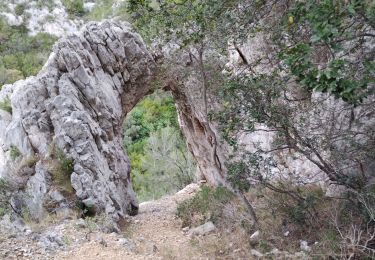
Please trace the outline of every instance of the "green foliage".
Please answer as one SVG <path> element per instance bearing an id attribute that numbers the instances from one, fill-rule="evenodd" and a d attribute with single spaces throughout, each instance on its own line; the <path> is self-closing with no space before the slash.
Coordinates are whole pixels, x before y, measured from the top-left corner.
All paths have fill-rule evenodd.
<path id="1" fill-rule="evenodd" d="M 329 226 L 329 227 L 323 230 L 322 231 L 321 237 L 319 243 L 315 249 L 313 253 L 318 252 L 325 255 L 333 255 L 337 252 L 340 252 L 340 243 L 342 242 L 338 233 L 332 226 Z"/>
<path id="2" fill-rule="evenodd" d="M 101 21 L 101 20 L 110 18 L 114 17 L 118 17 L 122 20 L 128 20 L 128 16 L 126 8 L 126 1 L 119 2 L 115 0 L 100 0 L 95 2 L 95 5 L 91 11 L 86 14 L 84 18 L 87 20 Z"/>
<path id="3" fill-rule="evenodd" d="M 363 46 L 361 42 L 375 36 L 367 34 L 366 30 L 361 32 L 359 28 L 369 23 L 375 18 L 375 14 L 366 11 L 370 9 L 374 10 L 374 3 L 370 1 L 333 1 L 327 0 L 323 1 L 311 1 L 307 3 L 297 2 L 293 3 L 286 14 L 290 21 L 285 23 L 281 27 L 285 32 L 289 30 L 292 37 L 300 37 L 301 33 L 297 29 L 303 27 L 308 28 L 310 33 L 302 42 L 290 47 L 284 49 L 279 53 L 281 58 L 288 67 L 291 74 L 295 76 L 302 87 L 305 87 L 310 90 L 315 90 L 332 93 L 336 96 L 341 98 L 345 101 L 355 104 L 361 102 L 362 98 L 368 94 L 367 89 L 370 85 L 374 83 L 375 64 L 372 58 L 364 56 L 358 54 L 356 49 Z M 325 58 L 324 62 L 317 62 L 318 52 L 324 49 L 329 51 L 331 57 Z M 357 17 L 365 18 L 365 22 L 356 22 Z"/>
<path id="4" fill-rule="evenodd" d="M 210 220 L 215 223 L 221 217 L 222 213 L 223 206 L 231 200 L 235 195 L 226 189 L 227 188 L 221 187 L 211 188 L 207 186 L 203 186 L 194 196 L 194 197 L 183 202 L 178 205 L 177 210 L 177 215 L 182 221 L 182 225 L 185 226 L 199 225 L 205 222 Z"/>
<path id="5" fill-rule="evenodd" d="M 276 75 L 271 75 L 285 81 L 285 75 L 291 75 L 295 77 L 301 88 L 331 93 L 347 102 L 355 104 L 359 103 L 367 96 L 375 78 L 375 65 L 370 52 L 361 52 L 375 35 L 371 31 L 374 27 L 375 9 L 373 1 L 344 0 L 334 1 L 329 0 L 299 1 L 279 1 L 269 8 L 270 3 L 266 1 L 243 1 L 237 0 L 225 1 L 203 0 L 188 1 L 166 0 L 158 1 L 157 4 L 148 1 L 129 1 L 128 10 L 136 27 L 151 41 L 156 39 L 166 42 L 172 40 L 179 43 L 183 47 L 190 47 L 195 44 L 205 45 L 216 50 L 224 50 L 229 39 L 235 42 L 244 42 L 249 36 L 254 36 L 260 32 L 265 32 L 270 35 L 274 51 L 269 53 L 267 57 L 261 59 L 255 63 L 271 62 L 280 65 Z M 268 19 L 265 24 L 263 20 L 266 15 Z M 284 10 L 278 13 L 274 10 Z M 251 75 L 256 77 L 261 75 Z"/>
<path id="6" fill-rule="evenodd" d="M 259 169 L 259 165 L 258 160 L 260 159 L 258 154 L 251 154 L 247 159 L 247 161 L 242 160 L 233 162 L 228 164 L 227 167 L 228 168 L 227 179 L 235 188 L 242 192 L 247 192 L 250 187 L 250 178 L 257 178 L 262 180 L 262 176 L 260 174 Z"/>
<path id="7" fill-rule="evenodd" d="M 178 128 L 177 115 L 173 99 L 170 95 L 162 93 L 156 93 L 149 96 L 140 101 L 132 110 L 128 115 L 124 125 L 125 133 L 124 144 L 130 154 L 133 150 L 132 145 L 135 145 L 134 150 L 143 149 L 145 144 L 140 144 L 141 148 L 135 144 L 141 142 L 151 135 L 149 134 L 167 126 Z"/>
<path id="8" fill-rule="evenodd" d="M 175 191 L 192 182 L 195 169 L 195 165 L 191 156 L 188 152 L 178 126 L 176 109 L 172 97 L 164 92 L 157 92 L 141 100 L 128 115 L 124 124 L 124 146 L 128 153 L 131 162 L 132 172 L 132 180 L 133 186 L 141 201 L 146 200 L 159 198 L 164 195 Z"/>
<path id="9" fill-rule="evenodd" d="M 10 148 L 10 156 L 13 161 L 18 157 L 21 155 L 17 147 L 13 145 L 11 145 Z"/>
<path id="10" fill-rule="evenodd" d="M 307 200 L 305 201 L 301 201 L 297 202 L 294 204 L 289 204 L 284 207 L 280 207 L 280 212 L 286 216 L 291 222 L 301 225 L 306 225 L 306 221 L 308 217 L 309 209 L 315 205 L 316 204 L 310 203 L 311 202 Z M 284 195 L 283 198 L 285 199 Z"/>
<path id="11" fill-rule="evenodd" d="M 12 108 L 11 101 L 8 95 L 7 97 L 0 101 L 0 109 L 1 109 L 10 113 L 12 113 Z"/>
<path id="12" fill-rule="evenodd" d="M 12 83 L 19 79 L 34 75 L 39 71 L 47 59 L 52 46 L 57 38 L 46 33 L 39 33 L 34 36 L 28 36 L 26 27 L 24 25 L 16 26 L 9 26 L 4 19 L 0 17 L 0 85 Z"/>
<path id="13" fill-rule="evenodd" d="M 371 223 L 375 222 L 375 191 L 374 189 L 375 185 L 369 185 L 369 186 L 360 191 L 346 191 L 343 197 L 347 199 L 340 203 L 342 207 L 342 213 L 341 215 L 342 221 L 347 221 L 350 225 L 351 221 L 351 218 L 354 216 L 358 217 L 364 223 Z"/>
<path id="14" fill-rule="evenodd" d="M 12 69 L 7 69 L 3 67 L 0 67 L 0 90 L 4 84 L 10 84 L 16 81 L 24 78 L 22 72 L 18 70 Z"/>
<path id="15" fill-rule="evenodd" d="M 86 217 L 85 220 L 86 225 L 88 229 L 92 232 L 98 229 L 98 226 L 96 222 L 95 218 L 91 217 Z"/>
<path id="16" fill-rule="evenodd" d="M 52 11 L 55 5 L 54 0 L 35 0 L 36 4 L 37 7 L 41 9 L 45 7 L 47 7 L 49 11 Z"/>
<path id="17" fill-rule="evenodd" d="M 33 221 L 32 217 L 29 210 L 26 206 L 23 206 L 21 209 L 20 215 L 21 215 L 23 221 L 28 224 L 32 223 Z"/>
<path id="18" fill-rule="evenodd" d="M 225 1 L 203 0 L 185 1 L 173 0 L 153 1 L 149 0 L 139 1 L 131 1 L 128 2 L 128 12 L 132 15 L 131 20 L 135 26 L 143 35 L 148 40 L 158 39 L 162 41 L 167 42 L 172 39 L 178 39 L 182 46 L 187 46 L 193 44 L 201 43 L 205 41 L 216 32 L 218 15 L 225 12 L 227 8 L 232 7 L 235 1 Z M 216 40 L 211 43 L 215 44 Z"/>
<path id="19" fill-rule="evenodd" d="M 24 13 L 26 6 L 27 5 L 23 3 L 21 4 L 16 5 L 15 10 L 15 14 L 18 16 L 24 15 L 22 14 Z"/>
<path id="20" fill-rule="evenodd" d="M 1 217 L 9 212 L 10 212 L 11 209 L 9 203 L 9 199 L 10 185 L 5 179 L 1 178 L 0 179 L 0 217 Z"/>
<path id="21" fill-rule="evenodd" d="M 85 13 L 83 4 L 83 0 L 63 0 L 62 2 L 66 10 L 70 15 L 81 16 Z"/>
<path id="22" fill-rule="evenodd" d="M 63 242 L 65 245 L 66 246 L 70 246 L 72 243 L 73 242 L 71 238 L 66 235 L 64 235 L 63 238 Z"/>
<path id="23" fill-rule="evenodd" d="M 178 129 L 170 127 L 165 127 L 151 134 L 147 141 L 139 162 L 141 173 L 138 168 L 133 169 L 133 185 L 137 193 L 140 200 L 148 200 L 158 198 L 166 194 L 178 191 L 194 180 L 194 175 L 196 168 L 193 160 L 186 149 L 186 145 L 184 142 Z"/>
<path id="24" fill-rule="evenodd" d="M 53 147 L 52 150 L 53 159 L 50 163 L 50 170 L 52 177 L 54 183 L 60 188 L 64 191 L 70 194 L 73 193 L 73 189 L 71 185 L 71 174 L 73 173 L 74 161 L 72 158 L 68 158 L 64 153 L 63 151 L 57 148 Z"/>

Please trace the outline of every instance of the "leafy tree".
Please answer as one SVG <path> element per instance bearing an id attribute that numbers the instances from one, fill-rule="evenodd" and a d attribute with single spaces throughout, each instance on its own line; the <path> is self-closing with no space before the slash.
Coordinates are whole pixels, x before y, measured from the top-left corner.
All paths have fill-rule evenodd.
<path id="1" fill-rule="evenodd" d="M 190 1 L 178 0 L 164 0 L 156 1 L 129 1 L 128 9 L 137 28 L 151 43 L 169 44 L 186 53 L 190 59 L 183 69 L 189 75 L 195 74 L 202 84 L 202 96 L 204 100 L 208 126 L 208 118 L 215 119 L 228 143 L 234 146 L 234 158 L 239 158 L 237 147 L 238 134 L 265 130 L 274 134 L 275 140 L 270 151 L 259 148 L 249 157 L 259 154 L 263 166 L 277 168 L 275 153 L 287 152 L 301 154 L 326 174 L 332 182 L 344 185 L 352 189 L 362 190 L 368 178 L 362 166 L 374 160 L 373 142 L 375 134 L 372 127 L 361 125 L 357 130 L 340 128 L 365 119 L 353 117 L 354 106 L 368 107 L 370 114 L 375 104 L 368 97 L 373 94 L 375 70 L 374 34 L 375 6 L 373 1 L 342 0 L 282 1 L 235 0 L 225 1 L 201 0 Z M 250 186 L 247 174 L 251 166 L 244 157 L 242 165 L 229 166 L 229 180 L 240 193 Z M 237 53 L 243 66 L 233 71 L 228 71 L 223 78 L 222 65 L 212 58 L 227 49 L 228 43 L 233 51 Z M 219 114 L 208 110 L 207 92 L 223 106 Z M 260 45 L 263 49 L 260 54 L 246 55 L 243 46 L 252 40 L 254 49 Z M 329 106 L 330 94 L 335 97 L 337 106 Z M 314 100 L 313 95 L 319 92 L 328 93 Z M 256 180 L 269 183 L 259 173 Z M 179 78 L 185 76 L 182 71 Z"/>
<path id="2" fill-rule="evenodd" d="M 330 92 L 348 102 L 353 103 L 358 103 L 368 94 L 374 81 L 374 51 L 368 47 L 375 36 L 373 33 L 375 16 L 375 5 L 373 1 L 317 0 L 305 2 L 297 1 L 223 1 L 201 0 L 191 1 L 167 0 L 155 2 L 145 1 L 129 1 L 129 12 L 133 14 L 133 20 L 138 29 L 150 40 L 161 39 L 166 42 L 172 40 L 184 47 L 190 47 L 195 44 L 202 46 L 210 44 L 210 48 L 224 49 L 228 40 L 232 40 L 236 48 L 250 36 L 262 33 L 268 34 L 273 50 L 268 56 L 254 62 L 256 63 L 267 62 L 280 68 L 278 75 L 282 75 L 282 71 L 288 73 L 301 87 L 311 90 Z M 257 64 L 247 64 L 251 67 Z"/>
<path id="3" fill-rule="evenodd" d="M 65 7 L 67 11 L 70 15 L 82 16 L 84 13 L 83 0 L 63 0 L 62 2 Z"/>
<path id="4" fill-rule="evenodd" d="M 0 18 L 0 83 L 1 85 L 14 82 L 19 79 L 34 75 L 39 71 L 47 59 L 52 46 L 57 39 L 56 37 L 46 33 L 39 33 L 34 36 L 29 36 L 27 33 L 27 29 L 24 25 L 16 26 L 9 26 L 4 19 Z"/>
<path id="5" fill-rule="evenodd" d="M 195 171 L 195 164 L 188 151 L 179 129 L 176 109 L 172 98 L 168 93 L 158 91 L 139 102 L 128 115 L 124 124 L 124 146 L 128 153 L 131 162 L 132 172 L 132 182 L 140 200 L 154 199 L 183 187 L 191 182 Z"/>
<path id="6" fill-rule="evenodd" d="M 133 175 L 133 182 L 136 189 L 141 200 L 154 199 L 161 197 L 163 195 L 178 191 L 193 181 L 196 167 L 191 155 L 187 150 L 183 139 L 178 129 L 171 127 L 166 127 L 150 134 L 152 135 L 147 140 L 143 156 L 140 161 L 140 166 L 143 173 L 135 172 Z"/>

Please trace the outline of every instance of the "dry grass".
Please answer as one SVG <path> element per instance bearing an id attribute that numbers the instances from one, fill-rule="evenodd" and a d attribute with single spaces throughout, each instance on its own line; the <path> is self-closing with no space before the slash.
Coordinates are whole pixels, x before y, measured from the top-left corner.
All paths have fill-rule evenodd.
<path id="1" fill-rule="evenodd" d="M 354 205 L 350 204 L 348 200 L 328 198 L 324 196 L 324 191 L 318 186 L 312 185 L 295 188 L 295 191 L 309 203 L 303 203 L 294 197 L 259 187 L 254 188 L 245 195 L 255 208 L 259 221 L 258 226 L 260 233 L 258 239 L 252 241 L 250 237 L 253 232 L 251 228 L 251 219 L 241 202 L 235 197 L 221 205 L 220 216 L 216 215 L 215 222 L 217 229 L 217 234 L 194 238 L 191 242 L 199 249 L 201 253 L 216 259 L 251 259 L 250 250 L 254 249 L 265 254 L 276 248 L 284 252 L 289 257 L 288 253 L 293 254 L 301 251 L 300 244 L 301 240 L 307 241 L 311 248 L 311 252 L 304 252 L 310 257 L 325 258 L 332 257 L 341 258 L 374 256 L 375 239 L 374 222 L 369 228 L 363 225 L 363 217 Z M 210 216 L 210 212 L 205 212 L 206 216 Z"/>

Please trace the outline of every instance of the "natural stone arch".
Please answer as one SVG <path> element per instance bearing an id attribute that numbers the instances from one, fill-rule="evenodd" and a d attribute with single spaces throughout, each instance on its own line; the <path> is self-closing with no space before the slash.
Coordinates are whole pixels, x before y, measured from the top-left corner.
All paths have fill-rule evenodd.
<path id="1" fill-rule="evenodd" d="M 0 99 L 9 96 L 12 104 L 12 115 L 4 111 L 0 111 L 0 141 L 2 148 L 0 152 L 0 176 L 7 176 L 21 184 L 25 184 L 28 196 L 25 200 L 30 212 L 34 218 L 41 218 L 43 211 L 43 201 L 46 196 L 51 195 L 51 189 L 48 165 L 48 161 L 51 155 L 51 145 L 64 152 L 66 156 L 73 159 L 73 172 L 71 176 L 71 183 L 77 197 L 86 205 L 94 206 L 96 212 L 105 212 L 117 220 L 125 214 L 135 214 L 138 206 L 131 184 L 129 160 L 122 146 L 122 126 L 125 116 L 137 103 L 140 99 L 149 93 L 158 67 L 154 57 L 147 49 L 140 36 L 126 24 L 106 21 L 102 23 L 90 23 L 78 34 L 61 39 L 56 45 L 46 64 L 38 75 L 3 87 L 0 93 Z M 186 137 L 190 151 L 196 159 L 202 175 L 212 184 L 223 183 L 223 177 L 216 165 L 216 160 L 222 160 L 222 156 L 212 141 L 215 138 L 204 123 L 204 116 L 181 84 L 175 84 L 173 80 L 165 83 L 165 88 L 172 91 L 178 110 L 183 132 Z M 24 159 L 37 155 L 36 164 L 24 166 L 24 160 L 12 161 L 7 154 L 11 147 L 16 147 Z M 216 158 L 212 158 L 214 148 Z"/>

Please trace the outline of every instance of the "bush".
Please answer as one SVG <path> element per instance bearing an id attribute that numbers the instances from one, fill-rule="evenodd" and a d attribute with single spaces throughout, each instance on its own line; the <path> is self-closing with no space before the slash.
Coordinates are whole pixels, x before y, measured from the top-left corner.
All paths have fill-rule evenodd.
<path id="1" fill-rule="evenodd" d="M 88 20 L 101 21 L 101 20 L 110 18 L 115 16 L 121 18 L 121 20 L 129 20 L 129 16 L 127 12 L 126 7 L 127 1 L 105 0 L 97 0 L 95 5 L 92 10 L 88 13 L 87 14 L 85 18 Z M 116 5 L 116 8 L 113 8 L 114 5 Z"/>
<path id="2" fill-rule="evenodd" d="M 16 81 L 24 78 L 22 72 L 16 69 L 7 69 L 3 67 L 0 67 L 0 91 L 4 84 L 10 84 L 16 82 Z"/>
<path id="3" fill-rule="evenodd" d="M 18 4 L 15 8 L 15 14 L 18 16 L 24 15 L 23 14 L 26 8 L 26 5 L 24 4 Z"/>
<path id="4" fill-rule="evenodd" d="M 177 215 L 182 221 L 182 225 L 185 226 L 199 225 L 204 223 L 210 220 L 215 223 L 219 220 L 222 215 L 222 211 L 224 207 L 230 200 L 234 198 L 234 194 L 227 190 L 226 188 L 222 187 L 211 188 L 207 186 L 203 186 L 194 196 L 194 197 L 179 204 L 177 208 Z"/>
<path id="5" fill-rule="evenodd" d="M 74 160 L 72 159 L 67 157 L 62 150 L 53 147 L 53 159 L 51 163 L 50 164 L 50 170 L 52 177 L 54 183 L 61 189 L 66 192 L 70 194 L 73 193 L 73 188 L 71 184 L 71 179 L 70 179 L 72 172 L 73 174 Z"/>
<path id="6" fill-rule="evenodd" d="M 11 206 L 9 202 L 10 198 L 9 191 L 10 193 L 11 188 L 10 184 L 5 179 L 1 178 L 0 179 L 0 218 L 6 214 L 11 211 Z"/>
<path id="7" fill-rule="evenodd" d="M 63 4 L 66 9 L 67 12 L 71 15 L 82 16 L 84 13 L 83 0 L 63 0 Z"/>
<path id="8" fill-rule="evenodd" d="M 25 25 L 15 26 L 9 26 L 5 20 L 0 16 L 0 85 L 13 83 L 17 80 L 36 74 L 41 69 L 47 58 L 53 44 L 58 38 L 46 33 L 39 33 L 34 36 L 29 36 Z"/>
<path id="9" fill-rule="evenodd" d="M 124 125 L 124 146 L 128 153 L 131 162 L 133 187 L 137 194 L 140 201 L 150 200 L 159 198 L 166 194 L 175 192 L 193 181 L 194 175 L 196 168 L 194 160 L 187 150 L 185 142 L 179 129 L 176 110 L 172 96 L 165 92 L 157 92 L 145 98 L 138 103 L 127 116 Z"/>
<path id="10" fill-rule="evenodd" d="M 21 155 L 17 147 L 13 145 L 11 145 L 10 148 L 10 156 L 12 160 L 14 160 Z"/>
<path id="11" fill-rule="evenodd" d="M 11 102 L 10 98 L 7 95 L 7 97 L 0 101 L 0 109 L 1 109 L 10 113 L 12 113 L 12 109 Z"/>
<path id="12" fill-rule="evenodd" d="M 47 7 L 49 11 L 52 11 L 55 5 L 54 0 L 35 0 L 36 4 L 36 6 L 40 9 L 45 8 L 43 7 Z"/>

